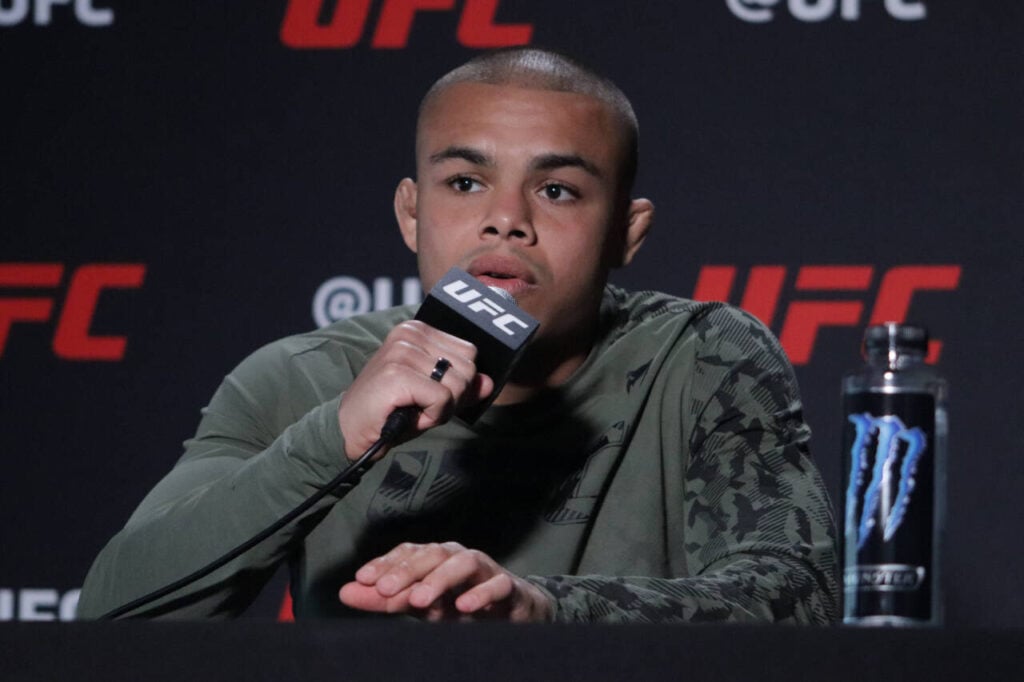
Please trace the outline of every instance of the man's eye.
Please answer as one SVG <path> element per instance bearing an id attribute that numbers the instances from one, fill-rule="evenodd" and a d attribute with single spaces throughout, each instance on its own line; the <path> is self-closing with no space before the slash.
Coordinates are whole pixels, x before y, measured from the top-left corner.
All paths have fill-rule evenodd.
<path id="1" fill-rule="evenodd" d="M 480 191 L 481 187 L 479 182 L 469 177 L 459 176 L 448 181 L 450 186 L 457 191 L 465 193 L 477 191 Z"/>
<path id="2" fill-rule="evenodd" d="M 547 199 L 554 201 L 568 201 L 577 198 L 576 193 L 572 190 L 565 186 L 557 183 L 553 183 L 544 186 L 542 191 Z"/>

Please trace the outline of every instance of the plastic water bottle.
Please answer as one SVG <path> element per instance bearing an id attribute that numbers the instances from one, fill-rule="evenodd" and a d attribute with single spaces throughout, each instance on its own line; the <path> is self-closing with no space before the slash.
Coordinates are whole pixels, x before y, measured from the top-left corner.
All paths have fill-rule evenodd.
<path id="1" fill-rule="evenodd" d="M 940 554 L 944 524 L 947 421 L 947 384 L 925 360 L 929 335 L 923 327 L 888 323 L 867 328 L 864 340 L 865 365 L 843 379 L 845 528 L 843 545 L 844 623 L 862 625 L 940 625 L 943 620 L 943 607 Z"/>

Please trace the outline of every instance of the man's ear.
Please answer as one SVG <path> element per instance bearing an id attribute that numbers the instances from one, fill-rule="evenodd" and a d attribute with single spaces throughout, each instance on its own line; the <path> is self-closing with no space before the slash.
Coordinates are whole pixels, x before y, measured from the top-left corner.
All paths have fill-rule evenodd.
<path id="1" fill-rule="evenodd" d="M 645 239 L 652 225 L 654 216 L 654 204 L 645 198 L 631 200 L 627 213 L 627 223 L 622 246 L 622 252 L 617 265 L 621 267 L 630 263 Z"/>
<path id="2" fill-rule="evenodd" d="M 417 185 L 411 178 L 405 178 L 400 181 L 395 193 L 394 208 L 396 217 L 404 242 L 413 253 L 417 253 Z"/>

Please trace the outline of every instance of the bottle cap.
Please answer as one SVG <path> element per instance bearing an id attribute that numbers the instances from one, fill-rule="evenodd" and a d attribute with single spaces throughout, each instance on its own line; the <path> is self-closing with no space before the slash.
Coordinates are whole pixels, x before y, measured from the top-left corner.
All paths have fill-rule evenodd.
<path id="1" fill-rule="evenodd" d="M 864 337 L 864 347 L 867 352 L 877 351 L 916 350 L 927 352 L 929 336 L 926 328 L 922 326 L 889 322 L 879 325 L 868 327 Z"/>

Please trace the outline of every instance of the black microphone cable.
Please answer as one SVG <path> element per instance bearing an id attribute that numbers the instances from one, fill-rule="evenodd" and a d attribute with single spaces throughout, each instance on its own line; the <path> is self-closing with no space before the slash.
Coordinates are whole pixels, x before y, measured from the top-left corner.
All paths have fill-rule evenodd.
<path id="1" fill-rule="evenodd" d="M 318 491 L 266 528 L 218 558 L 190 574 L 180 579 L 99 616 L 96 620 L 112 620 L 161 598 L 206 576 L 244 553 L 286 526 L 297 518 L 323 498 L 354 477 L 356 484 L 369 467 L 370 460 L 385 446 L 390 444 L 409 428 L 418 411 L 413 405 L 396 409 L 390 414 L 381 430 L 381 436 L 356 460 Z"/>

